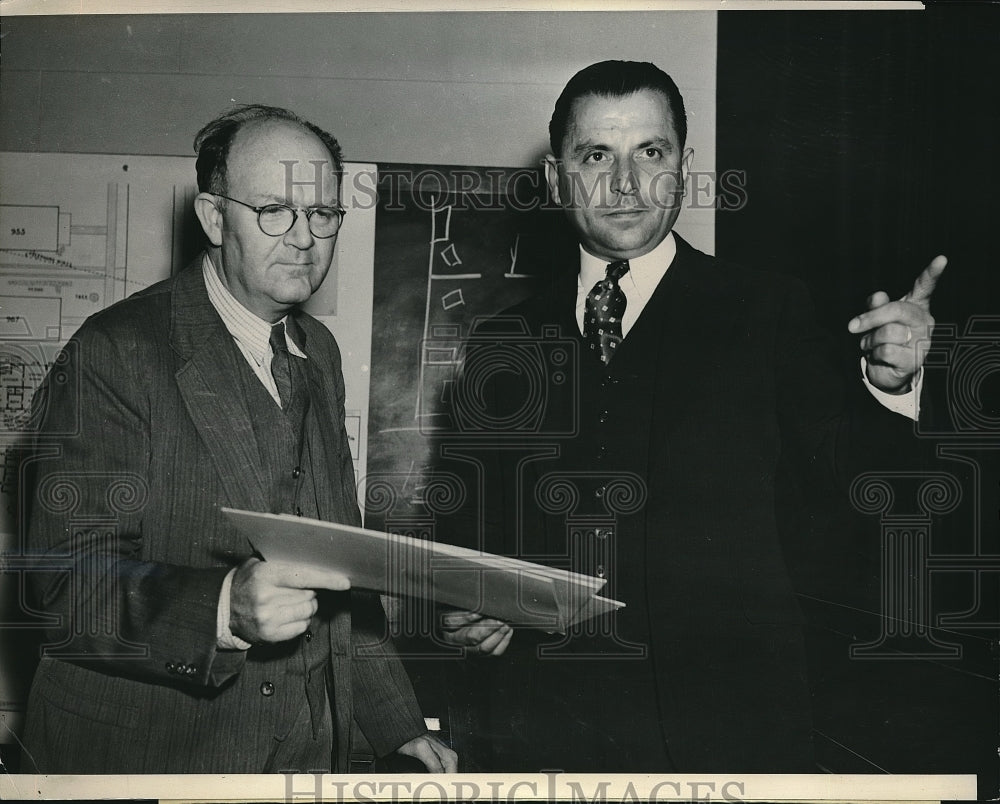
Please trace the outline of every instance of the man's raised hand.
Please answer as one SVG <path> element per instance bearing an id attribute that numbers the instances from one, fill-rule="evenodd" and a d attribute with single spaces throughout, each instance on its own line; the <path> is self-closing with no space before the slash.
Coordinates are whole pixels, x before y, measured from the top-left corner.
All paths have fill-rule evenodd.
<path id="1" fill-rule="evenodd" d="M 930 313 L 930 298 L 947 263 L 945 256 L 936 256 L 918 277 L 909 293 L 896 301 L 891 301 L 886 293 L 878 291 L 867 299 L 868 310 L 850 321 L 847 327 L 851 333 L 861 335 L 860 346 L 867 362 L 866 372 L 869 382 L 878 389 L 895 394 L 910 391 L 912 378 L 923 365 L 935 321 Z"/>

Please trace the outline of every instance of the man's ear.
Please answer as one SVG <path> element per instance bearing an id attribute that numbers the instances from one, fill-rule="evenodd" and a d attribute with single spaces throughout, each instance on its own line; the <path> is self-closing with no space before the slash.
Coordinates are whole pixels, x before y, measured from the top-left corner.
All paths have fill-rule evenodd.
<path id="1" fill-rule="evenodd" d="M 693 162 L 693 157 L 694 153 L 692 148 L 688 147 L 683 152 L 681 162 L 681 176 L 683 184 L 684 193 L 686 194 L 687 188 L 687 184 L 690 168 Z"/>
<path id="2" fill-rule="evenodd" d="M 552 199 L 559 205 L 563 205 L 559 185 L 559 168 L 560 162 L 558 158 L 552 154 L 547 154 L 544 159 L 546 179 Z"/>
<path id="3" fill-rule="evenodd" d="M 202 192 L 195 197 L 194 204 L 195 212 L 204 231 L 209 241 L 213 246 L 220 247 L 222 243 L 223 218 L 222 213 L 217 206 L 217 197 L 212 194 Z"/>

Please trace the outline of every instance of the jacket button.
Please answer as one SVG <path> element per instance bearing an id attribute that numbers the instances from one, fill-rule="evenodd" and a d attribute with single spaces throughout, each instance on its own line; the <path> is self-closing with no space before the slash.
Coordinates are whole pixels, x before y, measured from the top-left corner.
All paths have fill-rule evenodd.
<path id="1" fill-rule="evenodd" d="M 304 634 L 304 638 L 306 642 L 311 642 L 313 638 L 313 634 L 311 630 L 307 630 Z"/>
<path id="2" fill-rule="evenodd" d="M 298 516 L 302 516 L 302 510 L 300 507 L 296 507 L 295 511 L 295 515 Z"/>
<path id="3" fill-rule="evenodd" d="M 603 410 L 599 415 L 599 423 L 605 423 L 610 419 L 610 414 L 608 410 Z"/>
<path id="4" fill-rule="evenodd" d="M 189 665 L 186 669 L 186 674 L 190 676 L 197 674 L 197 667 L 194 665 Z"/>
<path id="5" fill-rule="evenodd" d="M 273 683 L 269 681 L 266 681 L 261 684 L 260 688 L 260 692 L 263 696 L 268 697 L 272 696 L 275 691 L 275 687 Z"/>
<path id="6" fill-rule="evenodd" d="M 292 475 L 293 479 L 296 479 L 300 477 L 302 471 L 300 467 L 296 466 L 292 471 Z"/>
<path id="7" fill-rule="evenodd" d="M 598 565 L 596 569 L 596 573 L 598 578 L 604 578 L 606 574 L 606 569 L 604 565 Z"/>
<path id="8" fill-rule="evenodd" d="M 168 673 L 172 673 L 176 672 L 176 665 L 172 662 L 168 662 L 165 664 L 165 668 Z"/>

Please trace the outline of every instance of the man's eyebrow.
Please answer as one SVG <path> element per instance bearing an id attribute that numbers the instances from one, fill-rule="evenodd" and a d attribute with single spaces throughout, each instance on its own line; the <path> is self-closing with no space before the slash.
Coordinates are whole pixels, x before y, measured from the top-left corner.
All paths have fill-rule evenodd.
<path id="1" fill-rule="evenodd" d="M 655 137 L 639 144 L 638 150 L 644 149 L 650 147 L 659 147 L 664 150 L 668 151 L 673 149 L 673 144 L 669 139 L 662 137 Z"/>
<path id="2" fill-rule="evenodd" d="M 611 151 L 610 147 L 598 141 L 590 140 L 584 140 L 574 146 L 570 151 L 570 156 L 578 156 L 586 152 L 597 151 Z M 657 136 L 641 142 L 635 149 L 640 150 L 650 147 L 658 147 L 665 151 L 672 151 L 674 146 L 669 138 Z"/>
<path id="3" fill-rule="evenodd" d="M 607 151 L 611 149 L 602 143 L 591 140 L 585 140 L 576 144 L 571 150 L 571 154 L 574 156 L 578 156 L 585 152 L 597 150 L 600 151 Z"/>
<path id="4" fill-rule="evenodd" d="M 275 204 L 286 206 L 297 209 L 297 205 L 286 196 L 279 194 L 262 194 L 256 206 L 265 206 Z M 303 208 L 338 208 L 338 202 L 336 198 L 331 203 L 307 204 Z"/>

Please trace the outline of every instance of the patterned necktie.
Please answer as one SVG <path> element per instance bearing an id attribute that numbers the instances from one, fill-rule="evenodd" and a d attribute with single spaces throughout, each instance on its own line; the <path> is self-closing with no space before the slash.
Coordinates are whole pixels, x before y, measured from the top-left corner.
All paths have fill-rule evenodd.
<path id="1" fill-rule="evenodd" d="M 622 340 L 622 320 L 627 304 L 626 296 L 619 286 L 619 280 L 629 269 L 629 261 L 618 261 L 610 264 L 607 268 L 606 278 L 597 283 L 586 298 L 584 322 L 584 336 L 591 349 L 598 353 L 602 362 L 607 366 L 613 356 L 618 345 Z"/>
<path id="2" fill-rule="evenodd" d="M 287 408 L 291 401 L 292 393 L 292 382 L 290 366 L 290 356 L 286 340 L 284 323 L 280 322 L 273 325 L 270 332 L 269 342 L 272 351 L 271 372 L 281 400 L 281 408 Z"/>

